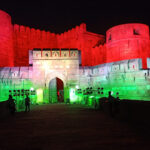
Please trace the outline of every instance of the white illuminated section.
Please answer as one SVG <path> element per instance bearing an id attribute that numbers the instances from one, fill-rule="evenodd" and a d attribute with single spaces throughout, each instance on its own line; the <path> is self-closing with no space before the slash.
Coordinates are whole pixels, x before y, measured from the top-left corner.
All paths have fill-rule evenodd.
<path id="1" fill-rule="evenodd" d="M 53 70 L 49 70 L 50 73 L 55 72 Z"/>
<path id="2" fill-rule="evenodd" d="M 44 64 L 43 62 L 43 68 L 45 69 L 49 69 L 49 64 L 45 62 Z"/>
<path id="3" fill-rule="evenodd" d="M 70 68 L 69 64 L 68 66 L 67 64 L 66 68 Z"/>
<path id="4" fill-rule="evenodd" d="M 80 86 L 76 85 L 76 89 L 79 89 L 79 87 Z"/>
<path id="5" fill-rule="evenodd" d="M 31 86 L 30 91 L 33 91 L 35 89 L 32 87 Z"/>
<path id="6" fill-rule="evenodd" d="M 39 103 L 43 102 L 43 90 L 42 89 L 38 89 L 36 90 L 37 96 L 37 103 Z"/>
<path id="7" fill-rule="evenodd" d="M 75 93 L 75 89 L 71 88 L 69 89 L 70 101 L 72 103 L 74 103 L 77 99 L 77 97 Z"/>

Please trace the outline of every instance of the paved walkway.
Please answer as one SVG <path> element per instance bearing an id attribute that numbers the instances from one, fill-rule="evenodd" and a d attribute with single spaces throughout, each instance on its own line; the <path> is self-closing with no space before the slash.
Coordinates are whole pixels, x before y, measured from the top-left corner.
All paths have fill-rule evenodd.
<path id="1" fill-rule="evenodd" d="M 111 118 L 102 112 L 90 109 L 84 108 L 78 105 L 55 104 L 49 105 L 36 106 L 32 111 L 28 113 L 22 112 L 18 113 L 14 116 L 0 122 L 0 150 L 48 150 L 98 150 L 135 150 L 142 150 L 150 149 L 150 145 L 147 138 L 144 134 L 139 133 L 136 128 L 124 122 L 121 122 L 115 119 Z"/>

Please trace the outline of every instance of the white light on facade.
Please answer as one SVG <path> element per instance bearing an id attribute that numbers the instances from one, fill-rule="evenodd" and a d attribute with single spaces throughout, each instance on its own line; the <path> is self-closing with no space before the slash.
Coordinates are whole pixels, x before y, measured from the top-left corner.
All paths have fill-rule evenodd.
<path id="1" fill-rule="evenodd" d="M 32 87 L 31 86 L 30 91 L 33 91 L 35 89 Z"/>
<path id="2" fill-rule="evenodd" d="M 79 89 L 79 87 L 80 86 L 76 85 L 76 89 Z"/>
<path id="3" fill-rule="evenodd" d="M 67 67 L 66 65 L 66 68 L 70 68 L 69 64 Z"/>

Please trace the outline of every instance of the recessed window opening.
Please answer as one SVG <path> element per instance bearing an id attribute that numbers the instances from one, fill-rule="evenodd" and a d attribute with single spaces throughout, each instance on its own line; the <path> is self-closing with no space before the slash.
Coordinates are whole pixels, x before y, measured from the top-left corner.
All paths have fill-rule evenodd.
<path id="1" fill-rule="evenodd" d="M 133 34 L 136 35 L 140 35 L 139 30 L 135 29 L 133 29 Z"/>
<path id="2" fill-rule="evenodd" d="M 110 40 L 108 41 L 112 40 L 112 37 L 110 33 L 108 40 Z"/>

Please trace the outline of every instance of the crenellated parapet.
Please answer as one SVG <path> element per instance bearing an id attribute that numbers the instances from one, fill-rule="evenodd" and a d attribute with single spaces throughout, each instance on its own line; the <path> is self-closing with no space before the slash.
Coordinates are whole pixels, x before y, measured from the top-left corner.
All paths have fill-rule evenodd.
<path id="1" fill-rule="evenodd" d="M 76 26 L 76 27 L 70 30 L 68 30 L 68 31 L 61 34 L 57 34 L 57 39 L 58 47 L 66 47 L 71 48 L 73 47 L 80 48 L 81 44 L 82 46 L 82 41 L 83 35 L 86 31 L 86 24 L 82 23 L 80 26 Z"/>
<path id="2" fill-rule="evenodd" d="M 15 55 L 14 59 L 15 63 L 15 66 L 27 66 L 29 61 L 28 60 L 28 52 L 30 49 L 37 48 L 58 47 L 57 46 L 56 34 L 44 31 L 42 31 L 38 29 L 31 28 L 23 26 L 20 26 L 15 24 L 14 27 L 14 33 L 13 31 L 14 39 L 14 49 Z"/>
<path id="3" fill-rule="evenodd" d="M 28 27 L 16 24 L 12 25 L 11 20 L 11 16 L 3 11 L 0 10 L 0 57 L 1 61 L 0 63 L 0 67 L 11 66 L 29 66 L 29 50 L 37 48 L 43 49 L 46 48 L 50 49 L 57 48 L 61 49 L 62 48 L 66 48 L 70 49 L 72 48 L 76 48 L 81 51 L 82 59 L 82 66 L 91 66 L 119 61 L 131 59 L 136 59 L 138 58 L 142 60 L 142 68 L 146 70 L 149 66 L 147 64 L 148 58 L 150 58 L 150 49 L 149 28 L 147 25 L 139 23 L 132 23 L 119 25 L 111 28 L 106 32 L 106 38 L 102 35 L 94 33 L 87 31 L 85 22 L 84 23 L 61 34 L 57 34 Z"/>

